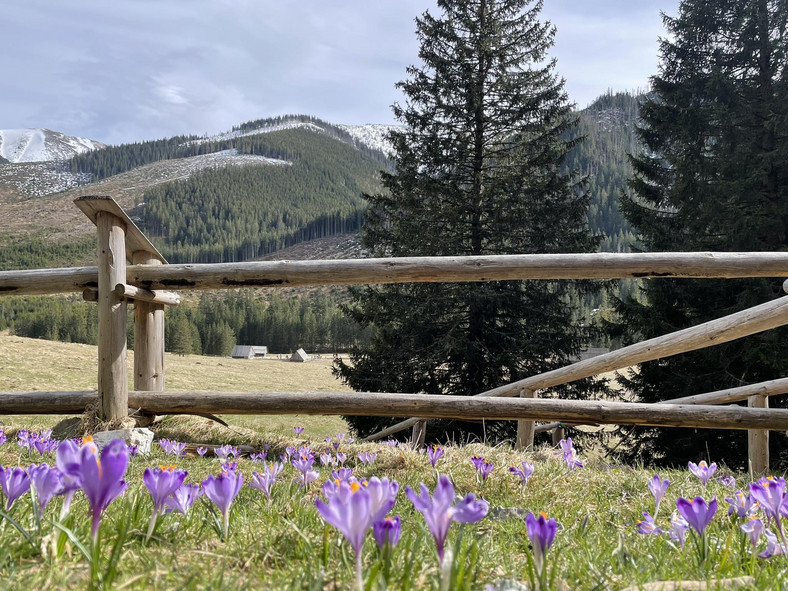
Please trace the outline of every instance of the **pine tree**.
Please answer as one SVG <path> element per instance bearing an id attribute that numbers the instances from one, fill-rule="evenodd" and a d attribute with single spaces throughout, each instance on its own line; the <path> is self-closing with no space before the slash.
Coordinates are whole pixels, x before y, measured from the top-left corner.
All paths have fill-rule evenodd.
<path id="1" fill-rule="evenodd" d="M 684 0 L 676 17 L 663 17 L 669 35 L 661 41 L 660 73 L 652 78 L 653 92 L 641 105 L 642 122 L 639 134 L 646 148 L 633 162 L 635 173 L 630 185 L 631 193 L 622 202 L 627 219 L 639 230 L 642 244 L 651 251 L 773 251 L 786 249 L 788 224 L 788 98 L 785 73 L 788 57 L 785 3 L 765 0 Z M 703 350 L 642 365 L 625 383 L 641 400 L 651 402 L 748 384 L 788 375 L 788 361 L 785 356 L 788 332 L 779 330 Z M 618 306 L 629 341 L 658 336 L 763 303 L 780 295 L 782 278 L 771 280 L 681 280 L 653 279 L 646 282 L 644 306 L 630 299 Z M 746 456 L 746 434 L 732 432 L 641 429 L 633 451 L 646 459 L 684 465 L 689 460 L 724 459 L 731 465 L 743 467 Z"/>
<path id="2" fill-rule="evenodd" d="M 564 138 L 576 123 L 554 63 L 546 57 L 556 30 L 538 19 L 543 3 L 524 0 L 440 0 L 438 19 L 427 12 L 416 20 L 422 65 L 407 68 L 408 79 L 398 84 L 405 96 L 405 104 L 394 106 L 394 113 L 405 127 L 389 135 L 394 147 L 395 172 L 381 174 L 386 193 L 366 196 L 370 206 L 362 236 L 363 245 L 377 256 L 482 255 L 594 251 L 598 240 L 590 236 L 586 224 L 588 198 L 581 180 L 559 170 L 573 142 Z M 574 321 L 567 299 L 571 286 L 565 282 L 509 282 L 466 284 L 411 284 L 356 290 L 348 312 L 360 325 L 376 329 L 371 345 L 352 350 L 351 363 L 337 362 L 336 371 L 354 390 L 471 395 L 565 364 L 583 345 L 588 332 Z M 429 428 L 430 437 L 445 438 L 448 431 L 481 432 L 481 425 L 444 423 L 442 428 Z M 362 435 L 393 421 L 352 416 L 349 423 Z M 500 435 L 512 434 L 513 423 L 486 427 Z"/>

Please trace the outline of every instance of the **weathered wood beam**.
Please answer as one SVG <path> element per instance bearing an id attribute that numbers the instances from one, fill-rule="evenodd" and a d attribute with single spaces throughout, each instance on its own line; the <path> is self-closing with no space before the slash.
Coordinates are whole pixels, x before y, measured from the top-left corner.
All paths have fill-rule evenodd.
<path id="1" fill-rule="evenodd" d="M 132 288 L 138 292 L 155 296 L 148 301 L 139 298 L 135 300 L 134 311 L 134 390 L 161 391 L 165 390 L 165 349 L 164 302 L 157 299 L 162 293 Z M 136 251 L 133 256 L 133 263 L 160 265 L 161 263 L 154 254 L 142 251 Z M 155 415 L 142 415 L 135 420 L 140 427 L 154 421 Z M 118 283 L 116 287 L 117 294 L 119 286 L 123 291 L 123 295 L 128 297 L 126 289 L 134 287 Z M 179 302 L 179 297 L 175 294 L 166 293 L 163 295 L 172 296 Z"/>
<path id="2" fill-rule="evenodd" d="M 479 397 L 516 396 L 522 389 L 539 390 L 557 386 L 603 373 L 629 367 L 636 364 L 720 344 L 780 326 L 788 324 L 788 297 L 784 296 L 772 301 L 702 324 L 635 344 L 554 370 L 533 376 L 474 396 Z M 369 436 L 364 440 L 374 440 L 392 435 L 411 426 L 423 417 L 414 417 Z M 564 418 L 559 414 L 548 419 Z"/>
<path id="3" fill-rule="evenodd" d="M 495 398 L 383 393 L 272 392 L 268 393 L 184 391 L 174 392 L 145 392 L 133 391 L 128 394 L 131 407 L 158 414 L 200 413 L 235 414 L 299 414 L 322 415 L 397 416 L 415 415 L 431 418 L 506 420 L 530 419 L 543 421 L 546 417 L 563 416 L 569 421 L 591 420 L 600 423 L 606 423 L 732 429 L 788 429 L 788 409 L 758 409 L 733 406 L 680 405 L 516 398 Z"/>
<path id="4" fill-rule="evenodd" d="M 127 300 L 118 297 L 114 291 L 114 286 L 125 278 L 126 270 L 125 225 L 123 221 L 111 213 L 104 211 L 97 212 L 98 276 L 98 387 L 100 402 L 99 415 L 102 420 L 111 421 L 127 417 L 128 406 L 127 401 L 128 392 L 127 369 Z"/>
<path id="5" fill-rule="evenodd" d="M 116 296 L 139 301 L 168 305 L 180 305 L 180 296 L 176 293 L 164 291 L 152 291 L 119 282 L 115 287 Z"/>
<path id="6" fill-rule="evenodd" d="M 542 420 L 551 416 L 565 416 L 569 422 L 591 421 L 602 424 L 627 424 L 725 429 L 755 429 L 788 430 L 788 410 L 727 406 L 656 404 L 521 398 L 492 398 L 407 394 L 327 392 L 222 392 L 200 391 L 130 391 L 129 398 L 130 407 L 157 414 L 209 414 L 268 415 L 291 414 L 325 415 L 404 416 L 415 414 L 429 418 L 505 420 Z M 54 392 L 0 392 L 0 414 L 72 414 L 80 412 L 98 398 L 95 391 Z"/>
<path id="7" fill-rule="evenodd" d="M 768 472 L 769 468 L 769 431 L 765 429 L 750 429 L 748 432 L 748 455 L 750 466 L 750 471 L 754 474 L 764 474 Z M 748 408 L 769 409 L 768 397 L 761 395 L 755 395 L 748 399 Z"/>
<path id="8" fill-rule="evenodd" d="M 98 400 L 98 391 L 47 391 L 25 392 L 0 392 L 0 415 L 29 414 L 33 415 L 38 414 L 46 415 L 51 414 L 82 414 L 89 405 L 94 405 Z"/>
<path id="9" fill-rule="evenodd" d="M 744 401 L 755 395 L 766 396 L 772 396 L 788 393 L 788 378 L 782 378 L 744 386 L 684 397 L 673 399 L 669 399 L 659 402 L 663 404 L 695 404 L 716 405 Z M 536 426 L 535 432 L 539 433 L 549 431 L 558 427 L 562 422 L 552 422 Z"/>
<path id="10" fill-rule="evenodd" d="M 180 305 L 180 296 L 176 293 L 158 290 L 152 291 L 121 283 L 115 286 L 115 292 L 118 297 L 122 297 L 133 300 L 136 302 L 147 302 L 168 305 Z M 90 302 L 98 302 L 98 290 L 91 288 L 85 288 L 82 293 L 83 300 Z"/>
<path id="11" fill-rule="evenodd" d="M 145 252 L 162 264 L 168 262 L 113 198 L 109 196 L 84 196 L 76 199 L 74 203 L 94 224 L 98 225 L 98 218 L 100 213 L 108 213 L 121 220 L 126 230 L 125 240 L 126 252 L 126 257 L 129 263 L 133 262 L 133 256 L 135 252 Z"/>
<path id="12" fill-rule="evenodd" d="M 152 290 L 209 289 L 226 289 L 246 287 L 280 287 L 421 282 L 472 282 L 529 279 L 602 279 L 654 277 L 717 278 L 760 277 L 780 277 L 788 275 L 788 252 L 734 253 L 609 253 L 510 255 L 467 257 L 413 257 L 335 260 L 246 262 L 213 264 L 143 265 L 129 265 L 125 282 Z M 0 272 L 0 295 L 27 295 L 78 292 L 97 285 L 96 267 Z"/>
<path id="13" fill-rule="evenodd" d="M 520 420 L 517 424 L 517 431 L 515 445 L 515 449 L 519 451 L 533 450 L 534 443 L 535 425 L 534 421 L 524 420 Z M 528 389 L 522 389 L 519 394 L 520 397 L 533 399 L 535 396 L 535 391 Z"/>

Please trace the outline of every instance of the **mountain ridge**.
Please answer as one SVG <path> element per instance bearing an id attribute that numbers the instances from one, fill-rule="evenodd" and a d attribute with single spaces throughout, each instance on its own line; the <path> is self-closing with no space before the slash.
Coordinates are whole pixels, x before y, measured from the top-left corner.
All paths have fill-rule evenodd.
<path id="1" fill-rule="evenodd" d="M 76 155 L 107 147 L 103 143 L 85 138 L 67 135 L 63 133 L 44 128 L 28 128 L 24 129 L 0 129 L 0 162 L 4 160 L 10 163 L 46 162 L 50 161 L 67 160 Z"/>

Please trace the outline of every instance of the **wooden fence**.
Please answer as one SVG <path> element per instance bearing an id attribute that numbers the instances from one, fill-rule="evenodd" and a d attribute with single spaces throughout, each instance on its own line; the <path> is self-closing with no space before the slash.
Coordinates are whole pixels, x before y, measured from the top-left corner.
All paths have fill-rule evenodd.
<path id="1" fill-rule="evenodd" d="M 98 267 L 0 271 L 0 295 L 23 295 L 79 292 L 99 306 L 98 391 L 60 392 L 0 392 L 0 414 L 74 414 L 98 400 L 100 418 L 111 421 L 127 417 L 131 408 L 137 417 L 174 413 L 268 414 L 326 414 L 413 417 L 366 439 L 380 439 L 412 426 L 423 436 L 427 418 L 518 420 L 517 448 L 526 449 L 533 445 L 534 433 L 560 426 L 555 421 L 572 424 L 624 424 L 749 430 L 750 469 L 759 473 L 768 470 L 768 430 L 788 430 L 788 410 L 768 409 L 768 396 L 788 393 L 788 378 L 653 404 L 538 399 L 539 391 L 609 371 L 722 343 L 788 324 L 788 297 L 783 297 L 713 321 L 636 344 L 469 397 L 394 393 L 309 393 L 165 392 L 164 343 L 164 305 L 178 305 L 177 289 L 195 290 L 418 282 L 455 282 L 533 279 L 603 279 L 657 277 L 720 278 L 788 276 L 788 253 L 676 253 L 521 255 L 469 257 L 418 257 L 317 261 L 291 261 L 170 265 L 111 197 L 81 197 L 74 202 L 95 223 L 97 230 Z M 128 392 L 126 350 L 127 302 L 134 302 L 135 365 L 133 390 Z M 748 407 L 714 406 L 747 399 Z M 553 421 L 536 427 L 534 420 Z"/>

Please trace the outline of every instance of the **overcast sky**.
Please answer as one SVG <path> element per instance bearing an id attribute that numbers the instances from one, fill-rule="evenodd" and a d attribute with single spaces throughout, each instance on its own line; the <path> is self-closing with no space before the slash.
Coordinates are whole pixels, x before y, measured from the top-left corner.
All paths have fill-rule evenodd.
<path id="1" fill-rule="evenodd" d="M 3 50 L 0 54 L 0 129 L 43 127 L 112 144 L 187 134 L 217 133 L 244 121 L 289 113 L 311 114 L 338 124 L 394 123 L 389 105 L 400 99 L 393 85 L 404 77 L 407 65 L 418 63 L 414 18 L 427 10 L 438 15 L 434 0 L 16 0 L 2 4 Z M 608 89 L 629 90 L 647 87 L 649 76 L 657 71 L 657 38 L 664 34 L 659 11 L 675 15 L 679 0 L 545 0 L 543 16 L 558 28 L 553 53 L 571 99 L 581 108 Z"/>

